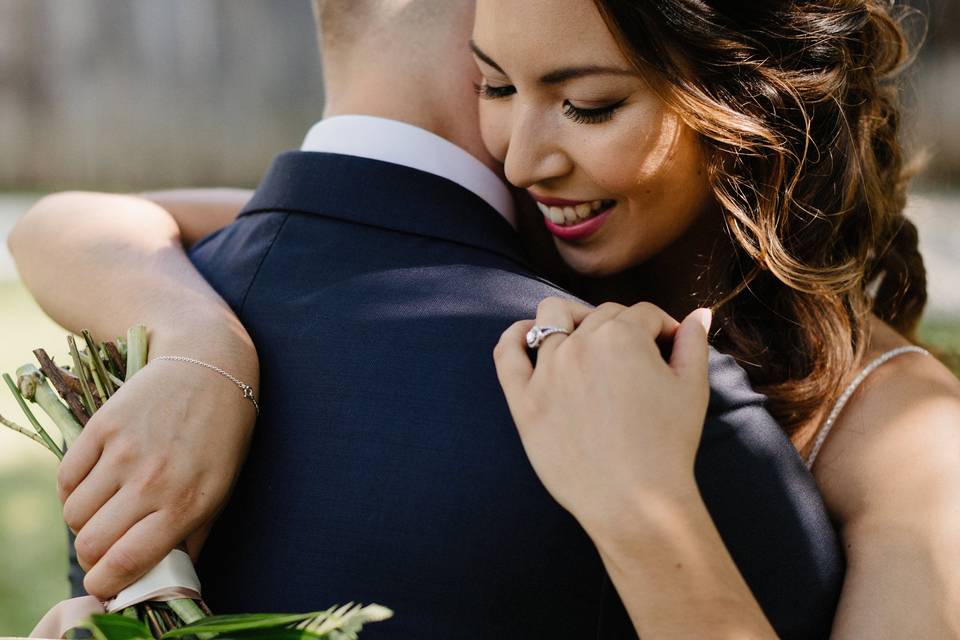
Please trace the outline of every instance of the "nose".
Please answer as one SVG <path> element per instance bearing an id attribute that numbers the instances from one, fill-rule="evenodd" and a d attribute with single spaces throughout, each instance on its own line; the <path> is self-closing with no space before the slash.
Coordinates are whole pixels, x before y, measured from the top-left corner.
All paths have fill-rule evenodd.
<path id="1" fill-rule="evenodd" d="M 525 188 L 567 175 L 573 170 L 573 163 L 563 148 L 556 130 L 551 124 L 547 115 L 533 110 L 516 105 L 514 109 L 514 119 L 504 163 L 505 176 L 510 183 L 519 188 Z"/>

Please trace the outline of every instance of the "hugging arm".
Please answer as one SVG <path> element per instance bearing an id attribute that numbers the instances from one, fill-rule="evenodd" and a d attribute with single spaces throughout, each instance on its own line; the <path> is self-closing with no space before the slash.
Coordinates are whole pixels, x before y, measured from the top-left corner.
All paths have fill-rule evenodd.
<path id="1" fill-rule="evenodd" d="M 161 361 L 144 368 L 97 412 L 61 462 L 57 480 L 66 523 L 75 534 L 78 562 L 88 572 L 83 585 L 92 596 L 111 597 L 143 575 L 171 550 L 184 542 L 194 562 L 216 515 L 226 501 L 244 459 L 255 420 L 254 408 L 233 383 L 212 371 L 190 363 Z M 184 249 L 232 220 L 248 198 L 249 192 L 230 190 L 166 192 L 133 196 L 74 192 L 49 195 L 35 204 L 18 222 L 7 241 L 22 278 L 40 306 L 57 322 L 74 333 L 89 329 L 97 341 L 125 335 L 128 327 L 141 322 L 150 330 L 150 357 L 181 354 L 218 366 L 258 390 L 259 366 L 253 342 L 231 309 L 194 268 Z"/>
<path id="2" fill-rule="evenodd" d="M 688 319 L 680 325 L 646 302 L 627 308 L 609 302 L 592 311 L 570 301 L 548 298 L 541 303 L 536 323 L 573 329 L 570 334 L 551 337 L 539 349 L 535 367 L 524 352 L 523 336 L 533 323 L 521 321 L 505 332 L 494 354 L 498 374 L 528 457 L 548 491 L 578 519 L 593 541 L 640 637 L 774 638 L 773 622 L 797 610 L 831 615 L 831 638 L 960 638 L 960 556 L 955 548 L 960 531 L 960 427 L 960 382 L 938 362 L 913 354 L 878 372 L 850 404 L 821 453 L 814 473 L 826 507 L 835 518 L 846 558 L 846 572 L 836 575 L 826 537 L 812 530 L 789 546 L 767 524 L 762 535 L 776 541 L 776 548 L 757 546 L 756 561 L 773 561 L 770 574 L 776 576 L 793 557 L 813 559 L 818 566 L 809 587 L 797 579 L 758 590 L 776 596 L 775 618 L 769 621 L 719 534 L 718 523 L 749 511 L 724 510 L 714 519 L 707 510 L 703 495 L 724 496 L 733 502 L 762 498 L 772 484 L 749 467 L 746 476 L 705 474 L 698 486 L 692 456 L 698 444 L 704 407 L 706 334 Z M 796 504 L 810 511 L 813 483 L 805 473 Z M 673 336 L 669 363 L 664 363 L 655 339 Z M 717 460 L 735 471 L 750 458 L 725 455 Z M 769 522 L 778 527 L 785 523 L 762 517 L 742 523 L 750 528 Z M 776 455 L 771 462 L 800 465 L 799 457 Z M 824 633 L 792 633 L 786 637 L 823 637 Z M 752 427 L 745 442 L 760 441 Z M 726 487 L 716 481 L 725 476 L 733 481 Z M 737 414 L 751 405 L 735 402 Z"/>
<path id="3" fill-rule="evenodd" d="M 538 348 L 535 367 L 528 358 L 523 338 L 534 322 L 519 321 L 504 333 L 494 352 L 497 372 L 528 459 L 551 495 L 578 520 L 593 541 L 639 637 L 773 638 L 777 636 L 726 548 L 699 493 L 692 470 L 709 397 L 706 330 L 710 320 L 701 310 L 678 323 L 654 306 L 642 303 L 630 308 L 608 302 L 594 309 L 559 298 L 548 298 L 540 303 L 536 324 L 567 328 L 571 335 L 552 336 Z M 670 363 L 663 362 L 657 340 L 673 340 Z"/>

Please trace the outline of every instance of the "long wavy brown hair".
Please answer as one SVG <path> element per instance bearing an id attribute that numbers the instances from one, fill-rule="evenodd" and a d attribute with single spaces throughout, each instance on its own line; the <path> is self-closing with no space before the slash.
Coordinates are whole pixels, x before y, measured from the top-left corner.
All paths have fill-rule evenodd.
<path id="1" fill-rule="evenodd" d="M 926 300 L 925 270 L 917 246 L 917 229 L 903 215 L 907 177 L 898 133 L 901 118 L 898 77 L 913 55 L 902 21 L 907 12 L 884 0 L 769 0 L 747 3 L 720 0 L 594 0 L 624 52 L 643 73 L 654 74 L 666 100 L 699 135 L 707 151 L 707 168 L 714 196 L 723 209 L 732 257 L 711 266 L 713 287 L 705 300 L 715 308 L 716 345 L 743 363 L 755 387 L 769 396 L 771 410 L 800 451 L 805 450 L 820 412 L 836 398 L 859 363 L 869 338 L 868 314 L 872 312 L 912 340 Z"/>

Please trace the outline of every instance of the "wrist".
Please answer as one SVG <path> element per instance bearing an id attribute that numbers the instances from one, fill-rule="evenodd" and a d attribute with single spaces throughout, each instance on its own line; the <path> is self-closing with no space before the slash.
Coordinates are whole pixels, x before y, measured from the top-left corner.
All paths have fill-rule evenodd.
<path id="1" fill-rule="evenodd" d="M 203 361 L 223 369 L 254 389 L 257 394 L 259 385 L 259 361 L 256 349 L 251 338 L 235 315 L 228 309 L 210 309 L 181 318 L 160 321 L 152 324 L 145 322 L 149 331 L 149 360 L 162 356 L 183 356 Z"/>
<path id="2" fill-rule="evenodd" d="M 773 638 L 777 637 L 725 546 L 693 481 L 685 491 L 668 496 L 663 494 L 649 497 L 621 519 L 619 528 L 590 533 L 609 576 L 642 637 L 678 634 L 687 637 Z"/>
<path id="3" fill-rule="evenodd" d="M 591 523 L 583 527 L 593 541 L 601 555 L 612 559 L 637 560 L 643 553 L 657 550 L 676 543 L 678 535 L 702 524 L 704 519 L 712 524 L 692 475 L 688 481 L 682 479 L 670 485 L 670 491 L 656 491 L 638 492 L 614 515 L 601 522 Z"/>

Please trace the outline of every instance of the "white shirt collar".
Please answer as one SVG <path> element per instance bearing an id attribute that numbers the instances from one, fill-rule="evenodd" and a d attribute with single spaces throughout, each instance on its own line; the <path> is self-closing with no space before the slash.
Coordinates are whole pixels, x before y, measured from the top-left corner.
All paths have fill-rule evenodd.
<path id="1" fill-rule="evenodd" d="M 436 175 L 452 181 L 477 195 L 493 207 L 516 229 L 516 218 L 514 202 L 510 191 L 499 177 L 478 159 L 455 144 L 427 130 L 399 121 L 370 116 L 344 115 L 329 118 L 316 123 L 309 131 L 301 147 L 302 151 L 333 153 L 361 157 L 401 165 Z"/>

